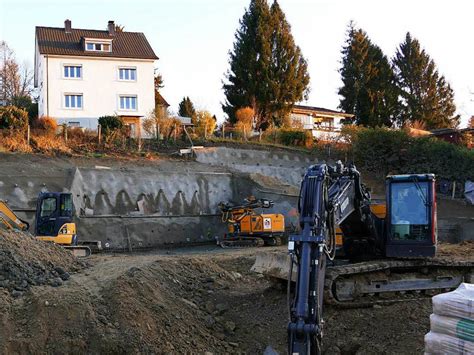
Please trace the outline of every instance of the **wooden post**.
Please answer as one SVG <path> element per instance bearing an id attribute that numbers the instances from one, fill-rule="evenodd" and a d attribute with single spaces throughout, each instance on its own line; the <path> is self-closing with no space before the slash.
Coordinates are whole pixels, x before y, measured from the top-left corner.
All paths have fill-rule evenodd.
<path id="1" fill-rule="evenodd" d="M 141 152 L 142 147 L 141 132 L 140 132 L 138 136 L 138 152 Z"/>
<path id="2" fill-rule="evenodd" d="M 230 133 L 230 139 L 232 140 L 233 139 L 233 135 L 231 131 Z"/>
<path id="3" fill-rule="evenodd" d="M 67 125 L 65 122 L 63 125 L 63 135 L 65 143 L 67 143 L 68 139 L 67 132 Z"/>
<path id="4" fill-rule="evenodd" d="M 98 143 L 100 146 L 101 142 L 101 126 L 102 125 L 98 124 Z"/>
<path id="5" fill-rule="evenodd" d="M 261 141 L 262 135 L 262 129 L 259 129 L 259 143 Z"/>
<path id="6" fill-rule="evenodd" d="M 453 181 L 452 197 L 453 200 L 455 197 L 456 185 L 456 181 Z"/>
<path id="7" fill-rule="evenodd" d="M 222 127 L 222 137 L 224 140 L 225 136 L 225 125 L 223 122 Z"/>
<path id="8" fill-rule="evenodd" d="M 30 145 L 30 125 L 28 125 L 27 128 L 27 145 Z"/>

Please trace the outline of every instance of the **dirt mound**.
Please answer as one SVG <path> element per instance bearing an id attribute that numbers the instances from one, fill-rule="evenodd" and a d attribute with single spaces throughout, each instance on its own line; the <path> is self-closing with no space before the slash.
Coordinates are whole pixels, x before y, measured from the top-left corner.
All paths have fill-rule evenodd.
<path id="1" fill-rule="evenodd" d="M 269 345 L 281 354 L 286 352 L 286 328 L 288 320 L 287 298 L 284 285 L 273 283 L 250 271 L 257 250 L 227 250 L 193 254 L 189 251 L 176 255 L 158 255 L 151 253 L 135 255 L 96 255 L 91 258 L 91 267 L 77 273 L 62 287 L 54 288 L 47 286 L 34 287 L 21 298 L 3 302 L 0 288 L 0 353 L 20 352 L 25 353 L 163 353 L 233 353 L 262 354 Z M 326 354 L 381 354 L 420 353 L 423 349 L 423 336 L 429 329 L 429 315 L 431 311 L 431 300 L 427 298 L 414 302 L 407 302 L 361 309 L 344 309 L 327 306 L 324 311 L 325 325 L 324 348 Z"/>
<path id="2" fill-rule="evenodd" d="M 263 175 L 259 173 L 251 173 L 250 178 L 255 182 L 267 190 L 272 191 L 276 191 L 279 193 L 288 195 L 293 196 L 298 196 L 299 192 L 299 187 L 291 185 L 280 180 L 274 177 Z"/>
<path id="3" fill-rule="evenodd" d="M 212 262 L 196 259 L 190 260 L 159 260 L 145 267 L 133 267 L 114 281 L 105 292 L 105 297 L 110 300 L 110 308 L 116 310 L 110 315 L 109 322 L 113 324 L 119 324 L 121 329 L 128 329 L 123 338 L 128 347 L 146 353 L 201 353 L 220 350 L 232 351 L 239 344 L 226 341 L 226 334 L 235 331 L 235 324 L 226 320 L 221 316 L 230 306 L 207 301 L 210 295 L 220 290 L 229 288 L 229 283 L 236 281 L 241 275 L 234 272 L 228 272 Z M 156 342 L 157 337 L 161 340 Z"/>
<path id="4" fill-rule="evenodd" d="M 27 233 L 0 230 L 0 288 L 5 288 L 15 297 L 20 296 L 33 285 L 41 285 L 48 284 L 52 286 L 59 286 L 70 277 L 70 273 L 78 270 L 85 265 L 76 259 L 71 253 L 56 245 L 37 240 L 34 237 Z"/>
<path id="5" fill-rule="evenodd" d="M 463 242 L 456 244 L 443 243 L 438 245 L 437 254 L 438 258 L 448 258 L 452 260 L 469 261 L 474 261 L 474 241 L 463 241 Z"/>

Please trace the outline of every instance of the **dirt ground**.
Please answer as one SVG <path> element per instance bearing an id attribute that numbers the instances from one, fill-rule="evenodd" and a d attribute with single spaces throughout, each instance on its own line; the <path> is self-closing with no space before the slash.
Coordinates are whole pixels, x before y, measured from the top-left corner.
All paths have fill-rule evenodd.
<path id="1" fill-rule="evenodd" d="M 285 291 L 281 286 L 249 271 L 259 249 L 224 250 L 213 247 L 198 247 L 142 254 L 105 254 L 92 256 L 88 261 L 89 267 L 75 264 L 68 270 L 71 276 L 56 288 L 47 282 L 43 285 L 33 285 L 15 298 L 7 288 L 0 287 L 0 353 L 214 353 L 235 353 L 262 354 L 269 346 L 280 354 L 286 353 L 287 304 Z M 414 354 L 423 351 L 423 338 L 429 327 L 430 299 L 363 309 L 338 309 L 327 306 L 324 315 L 326 322 L 324 344 L 326 354 Z M 443 253 L 461 258 L 472 258 L 474 254 L 474 242 L 456 246 L 442 246 Z M 51 267 L 60 260 L 50 258 L 42 252 L 35 254 L 33 259 Z"/>

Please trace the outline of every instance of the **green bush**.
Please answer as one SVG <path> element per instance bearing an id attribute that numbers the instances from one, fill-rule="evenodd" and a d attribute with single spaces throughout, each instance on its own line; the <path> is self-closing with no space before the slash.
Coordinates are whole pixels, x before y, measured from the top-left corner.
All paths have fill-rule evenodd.
<path id="1" fill-rule="evenodd" d="M 124 125 L 123 121 L 121 117 L 114 115 L 110 115 L 112 116 L 103 116 L 99 118 L 98 122 L 101 126 L 102 133 L 105 135 L 108 135 L 113 132 L 122 129 Z"/>
<path id="2" fill-rule="evenodd" d="M 423 173 L 434 173 L 440 178 L 462 181 L 469 179 L 474 179 L 474 151 L 430 137 L 424 137 L 418 138 L 409 136 L 404 130 L 392 130 L 380 128 L 360 130 L 353 142 L 352 151 L 355 162 L 367 170 L 386 174 Z"/>
<path id="3" fill-rule="evenodd" d="M 311 147 L 312 143 L 312 139 L 311 132 L 301 129 L 288 129 L 282 128 L 269 131 L 264 136 L 267 141 L 274 142 L 284 145 L 288 146 L 292 146 Z"/>
<path id="4" fill-rule="evenodd" d="M 6 106 L 4 107 L 0 107 L 0 129 L 25 129 L 28 125 L 28 112 L 15 106 Z"/>

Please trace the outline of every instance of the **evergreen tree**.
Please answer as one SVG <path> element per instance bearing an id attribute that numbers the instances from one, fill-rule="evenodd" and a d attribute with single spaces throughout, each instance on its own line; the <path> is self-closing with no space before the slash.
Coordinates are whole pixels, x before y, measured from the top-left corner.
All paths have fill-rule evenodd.
<path id="1" fill-rule="evenodd" d="M 235 113 L 238 108 L 249 106 L 254 109 L 258 117 L 267 117 L 270 110 L 268 100 L 268 75 L 271 58 L 270 33 L 270 10 L 266 0 L 251 0 L 249 7 L 245 12 L 242 18 L 239 22 L 240 27 L 236 31 L 233 49 L 229 54 L 230 58 L 229 60 L 230 68 L 226 74 L 227 82 L 223 85 L 226 101 L 222 106 L 224 111 L 228 116 L 231 123 L 236 123 Z"/>
<path id="2" fill-rule="evenodd" d="M 272 107 L 273 120 L 276 125 L 281 125 L 285 117 L 290 113 L 292 104 L 307 98 L 309 81 L 310 81 L 306 60 L 302 55 L 300 48 L 295 43 L 291 31 L 291 27 L 286 18 L 277 1 L 275 0 L 270 9 L 272 25 L 272 57 L 270 69 L 270 88 Z"/>
<path id="3" fill-rule="evenodd" d="M 407 33 L 405 40 L 399 47 L 393 60 L 397 83 L 400 91 L 400 112 L 398 120 L 401 125 L 407 121 L 413 122 L 417 120 L 425 122 L 427 129 L 441 128 L 446 127 L 456 127 L 459 123 L 460 116 L 454 116 L 456 108 L 454 102 L 454 92 L 443 76 L 440 76 L 434 62 L 421 46 L 418 40 L 411 37 L 410 33 Z"/>
<path id="4" fill-rule="evenodd" d="M 302 56 L 300 50 L 295 44 L 291 34 L 291 29 L 279 5 L 275 2 L 270 9 L 266 0 L 251 0 L 250 4 L 239 23 L 229 61 L 230 67 L 226 74 L 226 80 L 223 85 L 226 101 L 222 106 L 232 124 L 236 122 L 235 112 L 241 107 L 250 107 L 254 110 L 258 128 L 266 128 L 273 118 L 280 116 L 281 112 L 286 113 L 293 103 L 302 99 L 307 91 L 309 80 L 306 62 Z"/>
<path id="5" fill-rule="evenodd" d="M 183 97 L 182 101 L 179 104 L 179 109 L 178 114 L 183 117 L 187 117 L 194 118 L 196 114 L 196 111 L 192 102 L 189 97 Z"/>
<path id="6" fill-rule="evenodd" d="M 354 122 L 358 124 L 372 127 L 381 126 L 392 126 L 396 116 L 398 91 L 396 87 L 394 74 L 387 57 L 377 45 L 373 44 L 365 32 L 361 29 L 356 29 L 351 21 L 349 25 L 347 41 L 342 51 L 343 58 L 340 72 L 343 84 L 338 92 L 341 98 L 339 107 L 346 112 L 355 115 Z"/>

